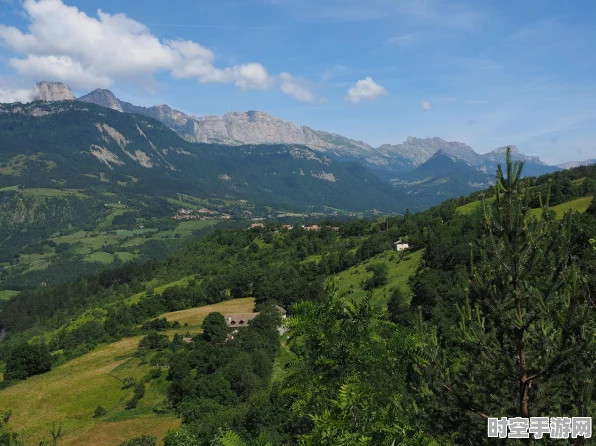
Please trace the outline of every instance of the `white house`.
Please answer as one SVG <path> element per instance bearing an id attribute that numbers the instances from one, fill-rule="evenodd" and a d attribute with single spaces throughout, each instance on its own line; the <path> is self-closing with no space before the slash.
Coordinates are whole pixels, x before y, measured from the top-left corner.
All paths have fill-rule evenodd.
<path id="1" fill-rule="evenodd" d="M 403 251 L 409 249 L 409 247 L 408 243 L 405 243 L 400 240 L 394 242 L 394 245 L 395 251 Z"/>

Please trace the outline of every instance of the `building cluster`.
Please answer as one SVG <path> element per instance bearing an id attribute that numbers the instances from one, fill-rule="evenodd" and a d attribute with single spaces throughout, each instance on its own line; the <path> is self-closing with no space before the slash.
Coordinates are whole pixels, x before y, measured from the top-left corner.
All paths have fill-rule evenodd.
<path id="1" fill-rule="evenodd" d="M 257 312 L 250 313 L 232 313 L 224 315 L 225 320 L 228 327 L 241 327 L 248 326 L 248 323 L 260 314 Z M 284 320 L 287 314 L 286 310 L 276 304 L 275 308 L 281 315 Z"/>
<path id="2" fill-rule="evenodd" d="M 324 226 L 312 225 L 303 225 L 301 226 L 304 230 L 309 231 L 318 231 L 322 229 L 323 228 L 327 228 L 336 232 L 339 232 L 341 228 L 339 227 Z M 253 223 L 249 229 L 262 228 L 266 227 L 264 223 Z M 281 225 L 282 230 L 283 229 L 292 230 L 294 226 L 287 224 Z"/>
<path id="3" fill-rule="evenodd" d="M 170 218 L 177 220 L 206 220 L 223 219 L 221 220 L 231 219 L 231 215 L 226 214 L 222 214 L 216 211 L 211 210 L 206 208 L 202 208 L 197 210 L 190 209 L 180 208 L 176 214 Z"/>

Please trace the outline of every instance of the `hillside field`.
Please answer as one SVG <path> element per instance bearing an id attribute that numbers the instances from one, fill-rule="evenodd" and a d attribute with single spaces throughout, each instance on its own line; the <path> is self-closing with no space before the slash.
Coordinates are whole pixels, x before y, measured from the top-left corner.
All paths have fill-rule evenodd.
<path id="1" fill-rule="evenodd" d="M 145 397 L 141 399 L 137 408 L 126 411 L 125 404 L 132 397 L 133 389 L 122 390 L 122 380 L 127 377 L 133 377 L 138 380 L 148 373 L 151 368 L 150 364 L 142 364 L 134 355 L 141 337 L 137 336 L 99 347 L 87 354 L 55 368 L 48 373 L 32 377 L 0 392 L 0 411 L 12 409 L 13 415 L 8 424 L 26 439 L 27 444 L 37 444 L 41 441 L 50 439 L 48 429 L 52 423 L 62 421 L 65 434 L 58 444 L 67 445 L 90 445 L 105 446 L 118 444 L 128 438 L 147 434 L 162 438 L 168 430 L 179 426 L 180 422 L 173 414 L 156 415 L 152 409 L 164 402 L 167 385 L 165 369 L 160 378 L 151 381 L 147 387 Z M 202 320 L 211 312 L 249 312 L 253 310 L 254 300 L 249 298 L 228 301 L 217 304 L 170 313 L 162 315 L 170 320 L 189 325 L 167 333 L 171 335 L 176 332 L 183 334 L 190 330 L 194 334 L 199 333 Z M 93 418 L 94 409 L 99 405 L 107 409 L 107 414 L 99 418 Z"/>
<path id="2" fill-rule="evenodd" d="M 374 274 L 365 270 L 367 266 L 378 263 L 385 263 L 388 268 L 388 283 L 384 286 L 376 289 L 372 292 L 375 300 L 384 304 L 387 302 L 391 294 L 391 290 L 396 287 L 400 288 L 409 295 L 411 293 L 408 282 L 409 278 L 414 275 L 422 258 L 424 251 L 420 250 L 412 252 L 405 251 L 403 260 L 399 258 L 401 253 L 393 251 L 388 251 L 380 254 L 336 275 L 335 278 L 340 290 L 353 290 L 349 297 L 357 300 L 361 299 L 366 295 L 366 291 L 362 287 L 363 282 Z"/>

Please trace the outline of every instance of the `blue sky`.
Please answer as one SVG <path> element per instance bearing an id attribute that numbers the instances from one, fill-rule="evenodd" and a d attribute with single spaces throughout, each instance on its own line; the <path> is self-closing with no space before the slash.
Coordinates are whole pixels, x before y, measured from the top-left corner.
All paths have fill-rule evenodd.
<path id="1" fill-rule="evenodd" d="M 24 100 L 37 80 L 60 80 L 72 86 L 76 96 L 98 87 L 109 88 L 120 98 L 139 105 L 167 104 L 194 115 L 221 114 L 231 111 L 261 110 L 284 119 L 344 135 L 374 145 L 402 142 L 407 136 L 443 138 L 465 142 L 481 153 L 508 144 L 516 144 L 523 153 L 537 155 L 549 163 L 596 158 L 596 55 L 596 3 L 587 0 L 570 2 L 527 0 L 500 2 L 489 1 L 405 0 L 185 0 L 167 1 L 61 0 L 0 0 L 0 100 Z"/>

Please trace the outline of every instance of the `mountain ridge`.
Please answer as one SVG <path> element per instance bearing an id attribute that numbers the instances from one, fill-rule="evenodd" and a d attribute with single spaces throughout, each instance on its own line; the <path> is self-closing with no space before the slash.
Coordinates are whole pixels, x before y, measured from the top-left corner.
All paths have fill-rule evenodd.
<path id="1" fill-rule="evenodd" d="M 448 141 L 438 137 L 420 138 L 409 136 L 404 142 L 395 144 L 384 144 L 378 147 L 337 134 L 315 129 L 278 118 L 265 112 L 252 110 L 245 112 L 230 111 L 222 116 L 210 115 L 199 117 L 178 111 L 165 104 L 148 107 L 137 106 L 119 99 L 108 89 L 97 89 L 75 100 L 91 103 L 123 112 L 140 114 L 157 119 L 173 129 L 188 141 L 236 146 L 251 144 L 294 144 L 305 145 L 315 150 L 332 153 L 339 157 L 356 158 L 381 175 L 388 178 L 397 174 L 414 169 L 430 159 L 438 150 L 443 149 L 472 165 L 480 166 L 488 161 L 491 165 L 497 157 L 504 158 L 504 146 L 484 154 L 479 154 L 464 142 Z M 522 155 L 515 148 L 517 158 L 533 163 L 546 166 L 538 157 Z M 46 81 L 38 84 L 52 84 Z"/>

